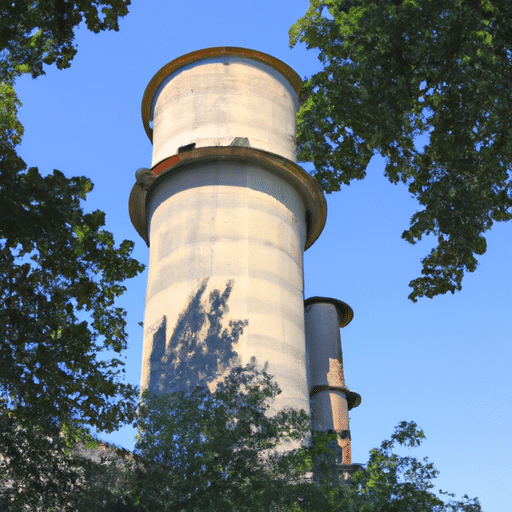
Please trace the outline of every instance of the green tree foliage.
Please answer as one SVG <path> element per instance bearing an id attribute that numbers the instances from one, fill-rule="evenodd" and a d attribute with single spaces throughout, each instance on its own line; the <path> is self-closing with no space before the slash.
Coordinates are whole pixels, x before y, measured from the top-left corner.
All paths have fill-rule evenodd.
<path id="1" fill-rule="evenodd" d="M 116 300 L 125 290 L 123 282 L 141 272 L 142 266 L 131 257 L 133 242 L 125 241 L 116 247 L 112 234 L 104 230 L 104 212 L 85 213 L 81 205 L 93 185 L 84 177 L 67 178 L 58 170 L 44 177 L 35 167 L 30 167 L 15 153 L 24 131 L 16 115 L 20 104 L 14 89 L 16 77 L 28 72 L 34 77 L 44 73 L 43 64 L 55 64 L 60 68 L 67 68 L 76 51 L 73 45 L 74 30 L 83 19 L 90 30 L 118 29 L 117 18 L 125 14 L 129 1 L 96 2 L 86 1 L 32 1 L 0 2 L 0 345 L 0 500 L 2 510 L 51 510 L 58 506 L 63 510 L 76 510 L 76 496 L 79 489 L 84 489 L 84 473 L 90 463 L 72 449 L 88 438 L 88 430 L 110 431 L 135 418 L 136 388 L 122 382 L 123 364 L 118 356 L 126 346 L 125 311 L 116 306 Z"/>
<path id="2" fill-rule="evenodd" d="M 330 497 L 334 511 L 351 510 L 370 512 L 481 512 L 481 507 L 478 500 L 463 496 L 462 500 L 455 500 L 453 494 L 441 491 L 437 493 L 433 490 L 435 486 L 434 481 L 438 474 L 433 464 L 426 458 L 419 460 L 413 457 L 398 455 L 394 450 L 418 447 L 425 438 L 424 432 L 413 422 L 400 422 L 390 439 L 382 442 L 380 447 L 372 450 L 364 470 L 355 473 L 348 485 L 349 491 L 340 493 L 336 488 Z M 337 501 L 338 495 L 347 497 L 352 509 L 341 507 Z"/>
<path id="3" fill-rule="evenodd" d="M 35 167 L 29 169 L 15 151 L 24 130 L 17 118 L 18 101 L 13 86 L 13 77 L 29 71 L 33 77 L 43 73 L 43 63 L 66 67 L 74 54 L 73 43 L 74 29 L 84 18 L 90 30 L 118 29 L 118 17 L 127 13 L 128 0 L 117 0 L 109 2 L 28 1 L 2 2 L 0 8 L 0 71 L 2 102 L 0 110 L 0 270 L 2 277 L 0 288 L 0 352 L 0 393 L 8 409 L 15 409 L 18 420 L 32 420 L 40 415 L 52 422 L 71 418 L 95 427 L 109 430 L 128 416 L 127 403 L 113 404 L 118 392 L 126 399 L 133 396 L 133 388 L 116 383 L 122 364 L 118 359 L 100 360 L 96 357 L 104 348 L 120 353 L 126 342 L 124 311 L 115 306 L 115 300 L 125 289 L 121 283 L 139 272 L 142 266 L 130 257 L 133 244 L 125 240 L 117 249 L 111 234 L 104 230 L 104 215 L 100 210 L 86 215 L 80 205 L 93 185 L 85 178 L 67 178 L 57 170 L 44 178 Z"/>
<path id="4" fill-rule="evenodd" d="M 18 0 L 14 1 L 2 0 L 0 4 L 0 51 L 1 59 L 0 76 L 12 78 L 29 72 L 34 78 L 44 73 L 43 65 L 56 64 L 59 69 L 67 68 L 77 51 L 74 42 L 74 31 L 83 20 L 87 28 L 95 33 L 105 30 L 119 30 L 118 19 L 128 13 L 129 0 L 92 1 L 88 0 Z"/>
<path id="5" fill-rule="evenodd" d="M 308 416 L 294 411 L 284 411 L 272 416 L 268 414 L 274 398 L 280 391 L 267 374 L 249 366 L 233 369 L 213 391 L 204 385 L 188 393 L 144 396 L 139 421 L 139 435 L 135 456 L 124 477 L 123 484 L 130 491 L 116 495 L 117 502 L 133 512 L 160 511 L 210 511 L 229 510 L 242 512 L 403 512 L 482 512 L 478 500 L 465 497 L 459 502 L 447 493 L 433 491 L 437 471 L 427 459 L 421 460 L 396 453 L 420 445 L 425 436 L 415 423 L 401 422 L 391 437 L 371 452 L 368 463 L 346 480 L 346 467 L 337 465 L 335 451 L 330 448 L 337 433 L 315 433 L 311 442 Z M 286 442 L 291 439 L 296 443 L 294 452 Z"/>
<path id="6" fill-rule="evenodd" d="M 74 32 L 83 21 L 87 28 L 95 33 L 106 30 L 119 30 L 119 18 L 127 14 L 131 0 L 109 0 L 105 1 L 77 0 L 0 0 L 0 137 L 2 145 L 7 144 L 13 147 L 20 142 L 23 134 L 23 128 L 17 117 L 17 109 L 21 105 L 14 88 L 16 78 L 28 72 L 34 79 L 45 73 L 44 65 L 55 65 L 60 69 L 68 68 L 77 51 L 74 41 Z M 2 146 L 1 151 L 6 151 Z"/>
<path id="7" fill-rule="evenodd" d="M 43 178 L 35 168 L 26 171 L 18 158 L 18 172 L 13 170 L 15 164 L 4 159 L 0 160 L 1 183 L 0 190 L 0 305 L 0 395 L 9 409 L 15 409 L 18 420 L 36 421 L 38 417 L 61 423 L 71 419 L 105 430 L 110 430 L 131 416 L 133 387 L 118 383 L 122 365 L 121 360 L 97 358 L 104 349 L 120 353 L 126 344 L 125 311 L 115 305 L 115 301 L 126 289 L 121 283 L 141 271 L 141 265 L 130 257 L 133 243 L 126 241 L 116 248 L 112 235 L 103 229 L 104 215 L 101 211 L 85 214 L 80 203 L 92 186 L 86 178 L 66 178 L 59 171 Z M 115 397 L 120 393 L 125 400 L 116 403 Z"/>
<path id="8" fill-rule="evenodd" d="M 235 367 L 212 392 L 206 385 L 197 387 L 190 393 L 180 392 L 167 395 L 144 394 L 139 421 L 139 435 L 135 451 L 141 462 L 138 477 L 138 504 L 143 511 L 179 511 L 232 510 L 236 511 L 271 510 L 271 505 L 287 499 L 286 488 L 301 478 L 307 466 L 304 450 L 286 455 L 279 454 L 279 449 L 294 441 L 298 443 L 306 432 L 309 421 L 306 414 L 287 410 L 271 415 L 267 414 L 273 399 L 280 391 L 267 374 L 258 372 L 254 367 L 249 366 L 244 369 Z"/>
<path id="9" fill-rule="evenodd" d="M 0 432 L 2 448 L 6 448 L 0 459 L 0 511 L 5 512 L 83 512 L 112 512 L 119 511 L 130 512 L 130 508 L 121 508 L 128 500 L 124 495 L 129 495 L 131 480 L 130 468 L 134 463 L 133 458 L 127 451 L 103 444 L 81 432 L 63 432 L 61 428 L 33 425 L 29 428 L 21 428 L 14 414 L 1 414 L 0 419 Z"/>
<path id="10" fill-rule="evenodd" d="M 433 235 L 438 243 L 423 260 L 422 276 L 411 281 L 411 300 L 460 290 L 463 274 L 477 268 L 477 256 L 486 252 L 486 241 L 483 235 L 494 223 L 512 219 L 512 126 L 510 122 L 512 74 L 512 4 L 506 0 L 312 0 L 309 10 L 290 30 L 290 43 L 304 42 L 308 49 L 317 49 L 324 69 L 307 80 L 298 117 L 299 160 L 314 162 L 316 179 L 327 192 L 336 191 L 353 180 L 364 178 L 370 158 L 377 153 L 386 159 L 385 174 L 392 183 L 404 182 L 421 206 L 402 237 L 411 243 L 421 240 L 424 235 Z"/>
<path id="11" fill-rule="evenodd" d="M 20 143 L 24 130 L 17 116 L 19 106 L 21 105 L 14 88 L 13 83 L 6 81 L 0 81 L 0 149 L 5 158 L 7 158 L 6 152 L 9 150 L 14 150 L 15 146 Z"/>
<path id="12" fill-rule="evenodd" d="M 92 1 L 88 0 L 19 0 L 15 1 L 3 0 L 0 3 L 0 151 L 4 153 L 8 147 L 13 148 L 20 143 L 23 132 L 23 128 L 17 117 L 17 110 L 21 104 L 16 94 L 14 86 L 17 77 L 30 72 L 33 79 L 45 73 L 44 66 L 54 64 L 60 69 L 68 68 L 77 51 L 74 41 L 74 32 L 83 20 L 87 28 L 96 33 L 105 30 L 119 30 L 119 18 L 127 14 L 131 0 Z"/>
<path id="13" fill-rule="evenodd" d="M 85 178 L 67 178 L 57 171 L 43 178 L 35 168 L 30 169 L 9 149 L 0 160 L 0 314 L 0 420 L 10 428 L 3 428 L 0 437 L 0 455 L 4 487 L 20 501 L 23 496 L 46 496 L 43 492 L 34 495 L 34 487 L 46 483 L 48 492 L 58 500 L 72 474 L 65 448 L 80 438 L 79 432 L 89 428 L 110 431 L 134 418 L 136 403 L 136 388 L 122 382 L 123 364 L 118 356 L 126 346 L 125 311 L 115 305 L 116 300 L 125 290 L 122 281 L 136 275 L 143 267 L 130 256 L 133 243 L 125 241 L 117 248 L 112 235 L 103 229 L 105 215 L 101 212 L 84 213 L 80 204 L 93 185 Z M 67 475 L 50 478 L 51 472 L 42 477 L 40 469 L 47 466 Z M 19 464 L 28 457 L 31 449 L 38 457 L 30 455 L 30 463 Z M 61 482 L 59 492 L 53 493 L 50 488 Z M 46 465 L 37 460 L 46 458 Z M 52 450 L 45 448 L 50 442 Z M 6 484 L 16 482 L 15 487 Z"/>

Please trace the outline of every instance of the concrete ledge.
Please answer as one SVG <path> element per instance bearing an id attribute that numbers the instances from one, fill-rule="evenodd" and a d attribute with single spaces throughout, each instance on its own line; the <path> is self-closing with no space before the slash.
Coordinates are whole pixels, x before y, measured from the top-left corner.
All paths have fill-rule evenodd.
<path id="1" fill-rule="evenodd" d="M 340 327 L 342 328 L 348 325 L 352 320 L 354 316 L 354 313 L 351 307 L 346 303 L 340 300 L 332 298 L 326 297 L 315 296 L 309 298 L 305 300 L 304 305 L 306 307 L 312 304 L 319 303 L 324 303 L 333 304 L 336 308 L 338 314 L 339 322 Z"/>
<path id="2" fill-rule="evenodd" d="M 132 189 L 129 201 L 130 218 L 136 230 L 149 247 L 148 230 L 148 223 L 146 207 L 148 199 L 160 180 L 173 173 L 197 162 L 206 161 L 233 160 L 239 162 L 250 162 L 261 166 L 293 185 L 304 200 L 306 213 L 307 235 L 305 250 L 314 243 L 321 233 L 325 225 L 327 212 L 327 206 L 323 191 L 314 179 L 298 165 L 281 156 L 250 147 L 228 146 L 217 146 L 194 149 L 172 156 L 155 165 L 151 170 L 152 174 L 158 177 L 147 191 L 140 183 L 136 183 Z"/>
<path id="3" fill-rule="evenodd" d="M 327 391 L 335 391 L 343 393 L 346 395 L 347 401 L 348 410 L 357 407 L 361 404 L 361 396 L 357 393 L 352 391 L 345 387 L 331 386 L 326 385 L 324 386 L 312 386 L 310 393 L 310 397 L 322 392 Z"/>

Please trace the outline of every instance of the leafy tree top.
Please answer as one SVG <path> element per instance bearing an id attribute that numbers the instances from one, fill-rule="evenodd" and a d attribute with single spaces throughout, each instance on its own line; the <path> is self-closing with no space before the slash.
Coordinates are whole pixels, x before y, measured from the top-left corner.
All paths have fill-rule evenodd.
<path id="1" fill-rule="evenodd" d="M 281 392 L 269 375 L 251 366 L 233 368 L 212 391 L 206 384 L 189 391 L 158 395 L 145 392 L 138 421 L 139 433 L 136 449 L 141 465 L 138 496 L 144 510 L 260 510 L 272 501 L 289 483 L 299 480 L 306 467 L 304 453 L 284 455 L 276 451 L 282 443 L 295 440 L 297 447 L 308 428 L 309 418 L 304 412 L 284 410 L 270 417 L 268 412 L 273 399 Z"/>
<path id="2" fill-rule="evenodd" d="M 114 302 L 126 290 L 122 282 L 140 272 L 142 266 L 130 256 L 134 242 L 125 241 L 116 248 L 112 234 L 103 229 L 104 212 L 85 213 L 80 204 L 93 185 L 85 178 L 67 178 L 57 171 L 43 178 L 35 168 L 25 170 L 25 164 L 11 151 L 7 151 L 0 160 L 0 216 L 2 220 L 0 231 L 0 395 L 4 406 L 14 411 L 19 422 L 31 421 L 61 424 L 76 422 L 108 431 L 134 416 L 135 387 L 120 382 L 123 363 L 116 357 L 109 359 L 99 356 L 106 349 L 118 354 L 126 347 L 125 311 Z"/>
<path id="3" fill-rule="evenodd" d="M 207 511 L 230 510 L 241 512 L 324 512 L 482 512 L 478 500 L 466 497 L 456 501 L 453 495 L 433 490 L 438 472 L 430 461 L 400 454 L 404 449 L 418 447 L 425 438 L 424 432 L 413 422 L 400 422 L 390 439 L 371 451 L 367 464 L 347 481 L 344 467 L 337 464 L 337 455 L 331 444 L 339 434 L 314 432 L 311 440 L 309 420 L 306 414 L 288 410 L 274 415 L 268 415 L 273 400 L 280 391 L 269 375 L 250 366 L 235 368 L 212 390 L 204 384 L 191 391 L 160 395 L 145 393 L 139 419 L 139 434 L 134 462 L 122 479 L 122 485 L 130 491 L 116 495 L 130 511 Z M 291 439 L 295 441 L 294 450 L 284 443 Z"/>
<path id="4" fill-rule="evenodd" d="M 0 35 L 0 51 L 1 59 L 0 76 L 13 78 L 25 73 L 30 73 L 34 78 L 44 73 L 43 65 L 56 64 L 59 69 L 67 68 L 77 51 L 74 42 L 74 31 L 83 20 L 87 28 L 95 33 L 105 30 L 119 30 L 119 18 L 127 14 L 131 0 L 104 0 L 91 2 L 90 0 L 17 0 L 15 1 L 2 1 L 0 7 L 1 28 Z"/>
<path id="5" fill-rule="evenodd" d="M 70 449 L 86 436 L 89 427 L 109 432 L 134 419 L 137 400 L 137 388 L 122 381 L 124 364 L 119 357 L 127 342 L 125 311 L 115 303 L 125 290 L 124 281 L 140 272 L 143 267 L 131 257 L 133 243 L 125 240 L 117 247 L 111 233 L 105 230 L 104 212 L 85 213 L 82 204 L 93 185 L 84 177 L 66 178 L 59 170 L 43 177 L 36 167 L 29 168 L 15 152 L 24 132 L 16 114 L 20 104 L 14 88 L 16 78 L 26 72 L 35 77 L 44 73 L 43 64 L 66 68 L 75 54 L 74 31 L 83 20 L 91 31 L 118 30 L 118 18 L 126 14 L 130 0 L 95 1 L 85 0 L 0 1 L 0 219 L 0 431 L 0 508 L 13 511 L 36 510 L 76 510 L 71 503 L 84 469 Z"/>
<path id="6" fill-rule="evenodd" d="M 299 160 L 314 162 L 316 178 L 327 192 L 332 192 L 356 179 L 364 178 L 369 160 L 377 153 L 386 159 L 385 174 L 392 183 L 402 182 L 419 202 L 420 210 L 412 216 L 410 226 L 401 237 L 413 244 L 426 235 L 433 235 L 438 243 L 423 260 L 422 276 L 411 281 L 411 300 L 460 290 L 464 273 L 475 271 L 478 256 L 486 252 L 486 241 L 483 235 L 494 223 L 512 219 L 512 126 L 510 122 L 512 71 L 512 6 L 507 0 L 375 0 L 311 0 L 309 10 L 290 30 L 291 45 L 302 42 L 310 49 L 317 49 L 324 68 L 305 83 L 298 119 Z"/>

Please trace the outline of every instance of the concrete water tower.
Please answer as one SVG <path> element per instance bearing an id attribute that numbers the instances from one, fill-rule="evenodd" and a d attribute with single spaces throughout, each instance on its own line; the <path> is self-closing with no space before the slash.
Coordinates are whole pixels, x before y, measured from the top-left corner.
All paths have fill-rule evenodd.
<path id="1" fill-rule="evenodd" d="M 301 80 L 293 70 L 277 59 L 256 51 L 238 48 L 224 47 L 197 51 L 170 62 L 153 77 L 144 94 L 142 112 L 145 129 L 153 144 L 153 166 L 150 173 L 140 172 L 130 200 L 131 218 L 139 233 L 150 246 L 142 373 L 142 388 L 154 391 L 170 391 L 213 380 L 234 364 L 244 364 L 254 361 L 273 375 L 283 391 L 275 405 L 309 410 L 303 303 L 303 253 L 318 237 L 325 223 L 326 205 L 322 191 L 313 179 L 295 163 L 295 117 Z"/>
<path id="2" fill-rule="evenodd" d="M 165 65 L 151 80 L 144 93 L 142 111 L 144 127 L 153 144 L 152 169 L 139 169 L 130 198 L 130 217 L 137 231 L 150 247 L 142 368 L 142 388 L 157 392 L 168 392 L 190 388 L 202 381 L 210 383 L 221 377 L 231 366 L 253 362 L 271 374 L 282 390 L 275 403 L 275 408 L 291 407 L 309 412 L 311 387 L 308 378 L 304 310 L 303 253 L 320 235 L 326 221 L 326 204 L 323 192 L 309 174 L 296 164 L 295 123 L 301 79 L 293 70 L 281 61 L 258 51 L 231 47 L 218 47 L 191 52 Z"/>

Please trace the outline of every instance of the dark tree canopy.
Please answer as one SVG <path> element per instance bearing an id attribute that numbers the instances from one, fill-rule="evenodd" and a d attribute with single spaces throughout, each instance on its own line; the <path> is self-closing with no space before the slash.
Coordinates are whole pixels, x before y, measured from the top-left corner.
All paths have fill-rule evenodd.
<path id="1" fill-rule="evenodd" d="M 272 401 L 280 391 L 269 375 L 248 366 L 234 369 L 211 391 L 205 384 L 187 392 L 178 392 L 167 395 L 144 394 L 138 419 L 139 435 L 135 453 L 131 454 L 90 440 L 67 451 L 59 450 L 63 438 L 52 442 L 37 429 L 29 433 L 13 429 L 13 424 L 2 420 L 2 431 L 18 439 L 17 446 L 27 444 L 22 455 L 13 451 L 9 454 L 19 463 L 13 474 L 23 477 L 28 471 L 39 475 L 31 487 L 14 486 L 0 472 L 0 508 L 10 512 L 37 510 L 108 512 L 163 512 L 167 511 L 216 512 L 223 510 L 238 512 L 387 512 L 482 512 L 478 500 L 465 497 L 457 501 L 453 495 L 433 490 L 438 472 L 430 461 L 396 453 L 420 445 L 426 435 L 414 422 L 400 422 L 390 439 L 371 451 L 368 462 L 349 478 L 345 479 L 344 466 L 337 465 L 337 453 L 330 448 L 337 433 L 310 433 L 309 417 L 304 413 L 288 410 L 272 415 L 267 414 Z M 25 498 L 24 502 L 5 499 L 13 494 L 13 490 Z M 282 445 L 290 439 L 296 442 L 296 451 L 289 451 L 290 445 Z M 30 456 L 25 464 L 21 464 L 24 455 Z"/>
<path id="2" fill-rule="evenodd" d="M 60 69 L 68 68 L 77 51 L 74 41 L 75 31 L 81 23 L 85 22 L 86 27 L 95 33 L 106 30 L 119 30 L 119 18 L 127 14 L 131 0 L 101 0 L 97 1 L 87 0 L 0 0 L 0 141 L 2 146 L 7 143 L 13 147 L 21 142 L 23 128 L 17 117 L 17 109 L 21 105 L 14 88 L 17 77 L 28 73 L 34 78 L 44 74 L 44 65 L 55 65 Z"/>
<path id="3" fill-rule="evenodd" d="M 74 31 L 83 18 L 90 30 L 118 29 L 117 17 L 127 14 L 128 0 L 106 2 L 51 0 L 34 1 L 0 1 L 0 394 L 0 509 L 5 510 L 76 510 L 77 482 L 83 487 L 83 473 L 90 464 L 71 450 L 87 438 L 89 428 L 110 432 L 134 418 L 137 399 L 136 387 L 122 382 L 124 364 L 119 358 L 127 342 L 125 311 L 115 303 L 125 290 L 124 281 L 138 274 L 144 267 L 131 257 L 133 242 L 125 241 L 116 247 L 112 234 L 104 229 L 105 219 L 102 211 L 86 213 L 82 203 L 92 188 L 91 182 L 83 177 L 66 178 L 59 170 L 45 176 L 35 167 L 29 168 L 16 152 L 24 131 L 16 113 L 20 105 L 14 88 L 16 78 L 26 72 L 35 77 L 44 73 L 43 64 L 55 64 L 60 68 L 67 68 L 76 51 L 73 45 Z"/>
<path id="4" fill-rule="evenodd" d="M 176 511 L 234 510 L 238 511 L 271 510 L 272 503 L 284 498 L 285 488 L 298 480 L 305 470 L 303 452 L 282 457 L 275 451 L 277 446 L 287 440 L 300 441 L 307 431 L 309 419 L 305 412 L 282 411 L 272 416 L 267 415 L 271 403 L 280 390 L 268 375 L 250 366 L 234 368 L 212 391 L 205 385 L 197 387 L 189 393 L 179 392 L 166 395 L 144 394 L 138 422 L 139 432 L 136 448 L 140 463 L 136 497 L 142 510 Z"/>
<path id="5" fill-rule="evenodd" d="M 0 158 L 0 346 L 0 501 L 3 510 L 50 510 L 76 494 L 76 482 L 82 471 L 69 451 L 93 427 L 101 431 L 112 431 L 135 417 L 137 388 L 123 382 L 123 363 L 119 357 L 127 342 L 125 311 L 116 305 L 116 299 L 126 290 L 122 281 L 136 275 L 143 267 L 130 256 L 134 243 L 125 241 L 117 248 L 111 234 L 103 229 L 105 215 L 100 211 L 84 213 L 81 203 L 93 185 L 85 178 L 67 178 L 57 170 L 44 178 L 35 167 L 27 170 L 23 161 L 9 147 Z"/>
<path id="6" fill-rule="evenodd" d="M 433 235 L 438 243 L 423 260 L 422 276 L 411 281 L 411 300 L 460 290 L 464 273 L 474 271 L 478 264 L 476 256 L 486 252 L 485 232 L 495 223 L 512 219 L 512 125 L 510 118 L 512 103 L 512 3 L 508 0 L 312 0 L 309 10 L 290 30 L 290 43 L 304 42 L 308 49 L 317 49 L 324 69 L 307 80 L 298 117 L 299 160 L 314 163 L 315 176 L 325 191 L 332 192 L 356 179 L 364 179 L 367 166 L 373 155 L 379 154 L 386 159 L 385 174 L 392 183 L 404 182 L 421 206 L 402 237 L 413 244 L 426 235 Z"/>
<path id="7" fill-rule="evenodd" d="M 131 0 L 109 0 L 105 1 L 77 0 L 0 0 L 0 48 L 1 64 L 0 75 L 14 77 L 29 72 L 34 78 L 44 73 L 43 65 L 56 64 L 59 69 L 67 68 L 77 51 L 74 45 L 74 33 L 79 24 L 84 20 L 88 29 L 96 33 L 105 30 L 119 30 L 118 18 L 127 14 Z"/>
<path id="8" fill-rule="evenodd" d="M 20 74 L 30 72 L 33 77 L 43 73 L 42 62 L 67 68 L 75 50 L 71 51 L 75 29 L 84 17 L 90 30 L 118 29 L 118 17 L 126 14 L 129 1 L 119 0 L 108 2 L 33 1 L 23 0 L 14 2 L 6 1 L 0 3 L 0 81 L 2 96 L 0 112 L 0 242 L 0 394 L 2 406 L 14 411 L 18 422 L 39 421 L 62 425 L 71 421 L 109 430 L 132 416 L 134 388 L 119 382 L 122 363 L 117 358 L 101 359 L 97 357 L 104 349 L 120 353 L 126 344 L 125 311 L 115 306 L 115 301 L 124 291 L 123 281 L 137 274 L 143 267 L 130 257 L 133 243 L 126 241 L 116 248 L 112 234 L 104 230 L 104 212 L 84 213 L 81 203 L 92 188 L 90 181 L 82 177 L 68 179 L 58 170 L 43 178 L 37 168 L 29 168 L 15 152 L 24 130 L 17 118 L 18 101 L 14 89 L 14 78 Z"/>
<path id="9" fill-rule="evenodd" d="M 133 460 L 127 451 L 109 446 L 81 433 L 79 443 L 73 443 L 69 431 L 65 437 L 57 427 L 50 430 L 45 426 L 33 425 L 29 428 L 21 428 L 14 416 L 2 414 L 0 418 L 1 438 L 9 438 L 8 446 L 2 441 L 2 456 L 0 460 L 0 511 L 5 512 L 117 512 L 130 512 L 132 509 L 116 508 L 128 500 L 123 495 L 129 493 L 132 483 L 128 478 Z"/>
<path id="10" fill-rule="evenodd" d="M 25 170 L 22 162 L 13 154 L 0 160 L 1 181 L 0 186 L 0 328 L 0 395 L 7 407 L 16 410 L 17 419 L 45 420 L 61 423 L 72 419 L 107 431 L 132 416 L 133 387 L 117 383 L 123 363 L 117 358 L 102 360 L 96 356 L 105 349 L 120 353 L 126 344 L 125 311 L 115 305 L 115 301 L 126 289 L 121 283 L 141 271 L 141 265 L 130 257 L 133 243 L 126 241 L 116 248 L 111 234 L 103 229 L 104 215 L 101 211 L 85 214 L 80 204 L 92 186 L 86 178 L 67 178 L 57 171 L 43 178 L 35 168 Z M 119 402 L 115 400 L 119 392 L 125 398 Z"/>

